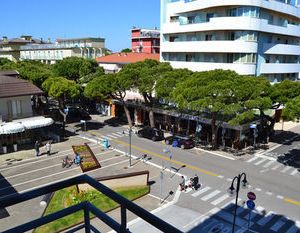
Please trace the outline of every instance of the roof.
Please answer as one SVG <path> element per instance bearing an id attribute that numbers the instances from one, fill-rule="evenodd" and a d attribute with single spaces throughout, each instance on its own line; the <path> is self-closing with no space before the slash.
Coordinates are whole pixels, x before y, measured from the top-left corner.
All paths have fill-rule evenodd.
<path id="1" fill-rule="evenodd" d="M 160 60 L 160 56 L 159 54 L 143 53 L 114 53 L 106 56 L 98 57 L 97 56 L 96 60 L 98 63 L 115 64 L 122 64 L 135 63 L 140 61 L 144 61 L 146 59 L 151 59 L 159 61 Z"/>
<path id="2" fill-rule="evenodd" d="M 31 40 L 27 40 L 22 38 L 11 38 L 13 39 L 2 40 L 4 39 L 0 40 L 0 44 L 4 44 L 17 43 L 23 44 L 32 43 L 37 43 L 39 44 L 46 43 L 48 42 L 42 41 L 39 39 L 32 38 Z"/>
<path id="3" fill-rule="evenodd" d="M 100 38 L 99 36 L 99 38 L 89 37 L 84 37 L 82 38 L 71 38 L 63 39 L 59 38 L 55 40 L 58 42 L 67 41 L 82 40 L 93 41 L 100 42 L 104 42 L 105 40 L 104 38 Z"/>
<path id="4" fill-rule="evenodd" d="M 15 70 L 2 70 L 4 71 L 0 71 L 0 76 L 16 76 L 20 74 Z"/>
<path id="5" fill-rule="evenodd" d="M 6 75 L 0 73 L 0 98 L 4 98 L 20 96 L 43 94 L 43 91 L 31 83 L 29 81 Z"/>

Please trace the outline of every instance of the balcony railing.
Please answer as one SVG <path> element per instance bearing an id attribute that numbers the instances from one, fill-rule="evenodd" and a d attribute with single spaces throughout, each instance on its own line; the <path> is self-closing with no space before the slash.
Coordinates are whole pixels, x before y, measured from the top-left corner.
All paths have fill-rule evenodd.
<path id="1" fill-rule="evenodd" d="M 84 224 L 78 227 L 77 230 L 84 228 L 87 233 L 91 232 L 91 230 L 95 229 L 90 222 L 90 212 L 94 214 L 97 218 L 101 220 L 110 227 L 117 232 L 123 233 L 124 232 L 131 232 L 127 227 L 126 209 L 128 210 L 158 229 L 164 232 L 180 233 L 181 231 L 159 218 L 132 202 L 95 180 L 87 175 L 83 175 L 66 180 L 42 187 L 38 188 L 34 190 L 22 193 L 21 194 L 17 193 L 0 199 L 0 209 L 26 201 L 30 200 L 43 195 L 74 185 L 86 183 L 90 185 L 119 204 L 120 204 L 121 224 L 100 210 L 90 203 L 86 201 L 40 218 L 18 226 L 5 231 L 2 233 L 8 233 L 25 232 L 41 226 L 74 213 L 80 210 L 84 210 Z"/>

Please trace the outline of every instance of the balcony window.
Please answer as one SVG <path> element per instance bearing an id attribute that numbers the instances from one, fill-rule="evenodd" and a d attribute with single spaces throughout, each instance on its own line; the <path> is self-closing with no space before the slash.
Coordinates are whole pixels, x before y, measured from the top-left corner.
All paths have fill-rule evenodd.
<path id="1" fill-rule="evenodd" d="M 170 19 L 170 23 L 175 23 L 179 21 L 179 16 L 171 16 Z"/>

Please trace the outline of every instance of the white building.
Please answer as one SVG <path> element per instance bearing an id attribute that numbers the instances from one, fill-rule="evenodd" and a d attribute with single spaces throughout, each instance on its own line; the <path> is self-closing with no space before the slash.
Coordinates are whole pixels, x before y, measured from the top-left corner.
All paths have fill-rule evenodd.
<path id="1" fill-rule="evenodd" d="M 105 39 L 101 38 L 78 38 L 76 39 L 57 39 L 54 44 L 44 44 L 46 45 L 34 44 L 22 46 L 21 45 L 20 60 L 37 60 L 49 64 L 54 64 L 57 60 L 61 60 L 67 57 L 75 56 L 77 57 L 90 58 L 94 59 L 97 57 L 104 55 L 105 45 Z"/>
<path id="2" fill-rule="evenodd" d="M 217 69 L 228 69 L 233 70 L 240 74 L 251 75 L 263 75 L 272 82 L 282 81 L 284 79 L 290 79 L 294 80 L 299 79 L 300 65 L 299 61 L 300 49 L 300 9 L 297 5 L 297 0 L 161 0 L 161 61 L 169 61 L 174 68 L 188 68 L 194 71 L 201 71 Z"/>

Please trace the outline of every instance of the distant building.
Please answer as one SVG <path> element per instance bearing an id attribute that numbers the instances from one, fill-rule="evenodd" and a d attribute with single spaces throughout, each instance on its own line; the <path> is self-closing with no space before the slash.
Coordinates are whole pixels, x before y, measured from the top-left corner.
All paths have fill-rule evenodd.
<path id="1" fill-rule="evenodd" d="M 44 41 L 41 39 L 35 39 L 30 36 L 26 35 L 24 35 L 19 38 L 15 38 L 9 39 L 8 37 L 4 36 L 0 40 L 0 58 L 6 58 L 12 61 L 16 61 L 19 60 L 20 56 L 20 47 L 24 45 L 33 44 L 44 44 L 49 42 Z"/>
<path id="2" fill-rule="evenodd" d="M 133 53 L 116 53 L 101 57 L 97 57 L 96 60 L 98 62 L 99 66 L 103 67 L 105 71 L 105 73 L 116 73 L 120 71 L 125 64 L 133 63 L 141 61 L 143 61 L 146 59 L 151 59 L 159 61 L 159 54 L 143 53 L 137 53 L 131 52 Z"/>
<path id="3" fill-rule="evenodd" d="M 155 54 L 160 53 L 160 31 L 156 29 L 146 29 L 136 28 L 134 27 L 131 31 L 131 42 L 132 52 L 141 53 L 153 53 Z"/>
<path id="4" fill-rule="evenodd" d="M 33 44 L 29 45 L 21 46 L 21 53 L 20 60 L 37 60 L 47 64 L 54 64 L 57 60 L 61 60 L 67 57 L 73 57 L 71 56 L 86 58 L 90 58 L 95 59 L 96 57 L 103 56 L 105 52 L 105 38 L 75 38 L 73 39 L 57 39 L 54 44 L 47 44 L 43 45 L 39 44 Z"/>

